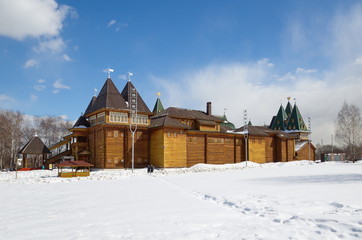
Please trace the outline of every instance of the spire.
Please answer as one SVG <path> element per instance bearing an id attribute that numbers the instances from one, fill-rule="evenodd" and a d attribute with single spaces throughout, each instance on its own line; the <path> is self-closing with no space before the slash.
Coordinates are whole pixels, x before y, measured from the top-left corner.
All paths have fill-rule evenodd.
<path id="1" fill-rule="evenodd" d="M 157 96 L 158 96 L 152 112 L 154 113 L 158 113 L 164 111 L 164 108 L 162 103 L 160 99 L 160 94 L 158 91 Z"/>
<path id="2" fill-rule="evenodd" d="M 298 108 L 296 102 L 289 118 L 288 122 L 286 126 L 287 130 L 293 130 L 304 131 L 308 131 L 308 130 Z"/>
<path id="3" fill-rule="evenodd" d="M 84 115 L 82 116 L 85 116 L 90 113 L 94 111 L 92 110 L 95 102 L 97 98 L 96 96 L 93 96 L 88 106 L 85 111 Z"/>
<path id="4" fill-rule="evenodd" d="M 127 105 L 125 101 L 121 95 L 113 82 L 109 77 L 104 84 L 99 94 L 94 103 L 92 108 L 92 112 L 103 108 L 120 109 L 127 109 Z"/>
<path id="5" fill-rule="evenodd" d="M 125 86 L 121 93 L 121 95 L 123 98 L 123 100 L 129 103 L 130 103 L 130 95 L 131 89 L 136 89 L 130 80 L 128 81 Z M 149 113 L 150 111 L 146 104 L 144 102 L 142 98 L 138 92 L 139 91 L 135 90 L 137 91 L 137 111 L 145 113 Z"/>
<path id="6" fill-rule="evenodd" d="M 276 116 L 273 120 L 271 125 L 270 128 L 276 130 L 286 130 L 285 127 L 285 122 L 287 119 L 287 115 L 282 105 L 281 105 Z"/>
<path id="7" fill-rule="evenodd" d="M 288 120 L 292 112 L 292 107 L 290 103 L 290 99 L 291 97 L 286 98 L 288 99 L 288 102 L 285 110 Z"/>

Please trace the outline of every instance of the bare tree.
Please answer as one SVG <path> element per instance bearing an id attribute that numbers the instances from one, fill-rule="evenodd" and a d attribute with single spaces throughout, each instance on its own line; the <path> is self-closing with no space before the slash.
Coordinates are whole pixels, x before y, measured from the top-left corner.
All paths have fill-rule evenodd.
<path id="1" fill-rule="evenodd" d="M 68 134 L 68 130 L 72 127 L 72 123 L 63 119 L 60 117 L 54 117 L 48 116 L 44 117 L 34 116 L 26 116 L 19 112 L 0 110 L 0 169 L 9 168 L 14 168 L 17 160 L 19 150 L 36 134 L 42 139 L 46 146 L 50 146 L 55 143 L 61 140 L 64 136 Z"/>
<path id="2" fill-rule="evenodd" d="M 360 157 L 360 151 L 359 153 L 361 143 L 362 129 L 362 120 L 360 110 L 358 107 L 352 104 L 349 104 L 345 101 L 341 109 L 338 114 L 337 119 L 335 126 L 335 131 L 336 139 L 340 141 L 343 145 L 346 151 L 347 159 L 354 160 Z"/>
<path id="3" fill-rule="evenodd" d="M 0 114 L 1 121 L 0 132 L 0 168 L 15 168 L 18 156 L 18 152 L 23 144 L 22 137 L 23 114 L 19 112 L 5 111 L 1 111 Z"/>

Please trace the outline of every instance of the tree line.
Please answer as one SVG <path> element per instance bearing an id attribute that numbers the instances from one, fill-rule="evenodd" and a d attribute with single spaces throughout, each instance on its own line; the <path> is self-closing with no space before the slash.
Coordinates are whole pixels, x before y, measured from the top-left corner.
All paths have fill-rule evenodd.
<path id="1" fill-rule="evenodd" d="M 0 110 L 0 169 L 14 169 L 18 157 L 18 153 L 20 150 L 35 134 L 39 136 L 47 147 L 48 147 L 62 140 L 62 137 L 68 134 L 68 130 L 73 126 L 72 122 L 65 120 L 60 117 L 50 116 L 29 116 L 17 111 L 4 110 Z"/>

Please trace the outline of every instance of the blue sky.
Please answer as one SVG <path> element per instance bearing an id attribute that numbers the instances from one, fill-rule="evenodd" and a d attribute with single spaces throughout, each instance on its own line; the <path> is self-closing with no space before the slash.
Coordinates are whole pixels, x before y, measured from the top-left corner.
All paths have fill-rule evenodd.
<path id="1" fill-rule="evenodd" d="M 327 144 L 333 131 L 334 119 L 345 100 L 362 108 L 360 93 L 362 82 L 362 3 L 358 1 L 151 1 L 108 1 L 0 0 L 0 108 L 17 110 L 30 115 L 62 115 L 74 121 L 85 109 L 93 95 L 93 88 L 100 90 L 107 76 L 103 69 L 112 68 L 116 71 L 110 76 L 120 91 L 126 83 L 126 72 L 134 72 L 132 81 L 151 110 L 156 100 L 156 92 L 161 92 L 161 98 L 165 107 L 172 106 L 204 110 L 207 101 L 213 102 L 213 114 L 223 114 L 225 107 L 228 118 L 237 126 L 242 126 L 242 110 L 247 108 L 249 117 L 255 125 L 269 123 L 281 104 L 286 105 L 288 96 L 295 98 L 305 121 L 311 116 L 313 137 L 316 143 L 323 139 Z"/>

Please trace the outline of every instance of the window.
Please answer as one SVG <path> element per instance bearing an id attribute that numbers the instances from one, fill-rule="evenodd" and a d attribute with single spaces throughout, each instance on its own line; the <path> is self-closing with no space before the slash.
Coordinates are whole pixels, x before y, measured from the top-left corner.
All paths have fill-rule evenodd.
<path id="1" fill-rule="evenodd" d="M 96 116 L 94 115 L 95 116 L 91 116 L 89 119 L 90 125 L 92 126 L 96 124 Z"/>
<path id="2" fill-rule="evenodd" d="M 110 112 L 110 116 L 109 121 L 111 122 L 128 123 L 128 115 L 127 113 L 115 112 Z"/>
<path id="3" fill-rule="evenodd" d="M 173 137 L 177 137 L 177 132 L 174 132 L 173 135 Z"/>
<path id="4" fill-rule="evenodd" d="M 105 121 L 105 112 L 104 112 L 97 114 L 97 123 L 99 124 L 100 123 L 104 123 Z"/>
<path id="5" fill-rule="evenodd" d="M 140 115 L 142 114 L 138 115 L 137 116 L 137 124 L 141 124 L 146 125 L 148 124 L 148 116 L 146 115 Z M 135 124 L 136 123 L 136 119 L 135 116 L 131 116 L 133 117 L 131 119 L 133 124 Z"/>
<path id="6" fill-rule="evenodd" d="M 196 142 L 196 139 L 198 138 L 194 137 L 193 140 L 193 142 Z"/>
<path id="7" fill-rule="evenodd" d="M 167 135 L 169 137 L 171 137 L 171 132 L 168 132 Z"/>
<path id="8" fill-rule="evenodd" d="M 137 139 L 141 139 L 142 137 L 142 132 L 137 132 Z"/>
<path id="9" fill-rule="evenodd" d="M 117 134 L 119 133 L 118 130 L 114 130 L 114 138 L 118 138 L 119 135 Z"/>

